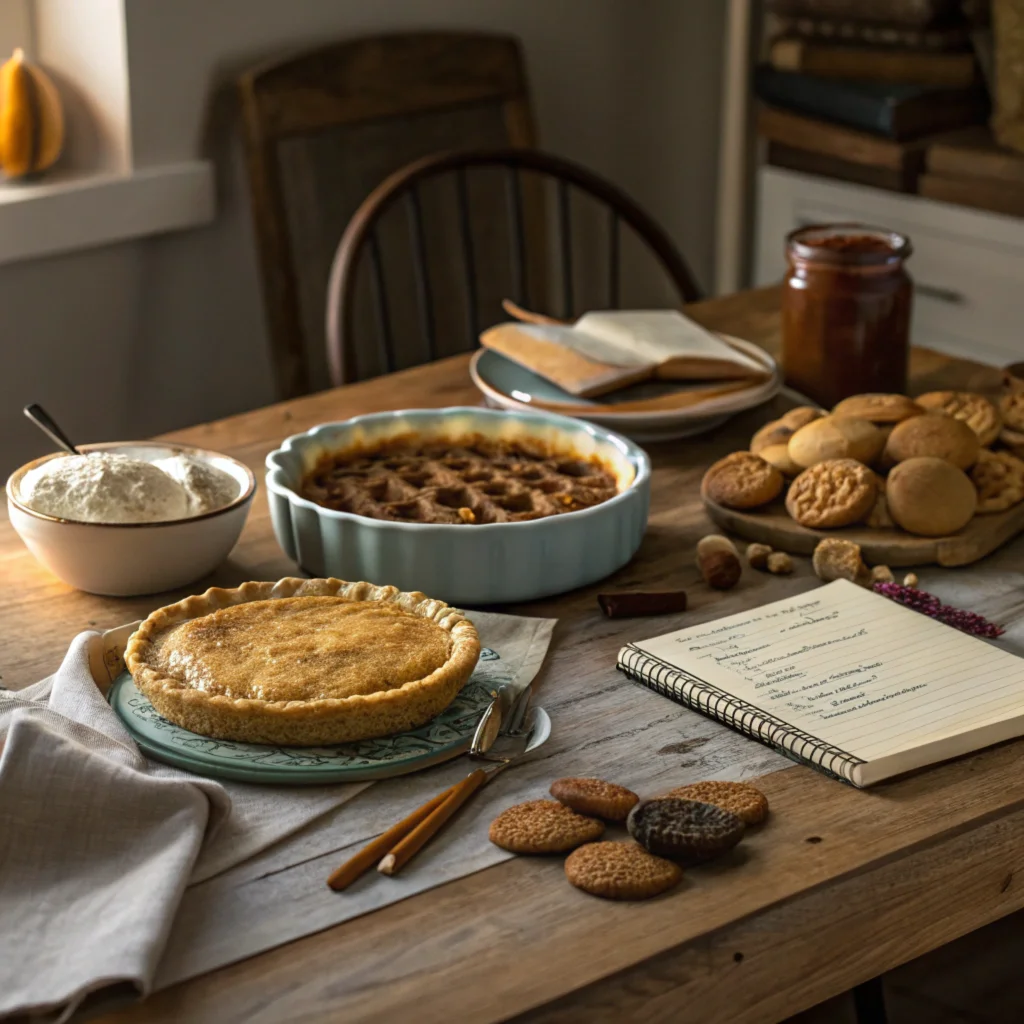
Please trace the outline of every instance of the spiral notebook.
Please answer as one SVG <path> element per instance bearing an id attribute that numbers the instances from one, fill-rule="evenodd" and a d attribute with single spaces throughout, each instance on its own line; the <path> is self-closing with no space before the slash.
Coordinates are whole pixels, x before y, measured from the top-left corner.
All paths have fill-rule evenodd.
<path id="1" fill-rule="evenodd" d="M 1024 659 L 847 581 L 839 580 L 802 595 L 622 648 L 617 667 L 635 681 L 738 730 L 800 762 L 861 787 L 1024 735 Z"/>

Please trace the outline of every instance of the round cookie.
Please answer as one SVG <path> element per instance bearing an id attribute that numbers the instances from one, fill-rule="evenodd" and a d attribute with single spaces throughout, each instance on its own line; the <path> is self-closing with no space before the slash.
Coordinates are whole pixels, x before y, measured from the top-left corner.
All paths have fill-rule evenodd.
<path id="1" fill-rule="evenodd" d="M 1024 391 L 1016 390 L 1004 395 L 1000 402 L 1000 411 L 1005 425 L 1015 432 L 1024 432 Z"/>
<path id="2" fill-rule="evenodd" d="M 796 431 L 789 441 L 789 455 L 796 464 L 806 469 L 820 462 L 833 459 L 853 459 L 866 464 L 873 462 L 880 454 L 885 443 L 884 434 L 875 426 L 867 420 L 851 417 L 826 416 L 813 421 Z"/>
<path id="3" fill-rule="evenodd" d="M 695 864 L 719 856 L 735 846 L 743 836 L 745 825 L 737 815 L 708 803 L 672 797 L 663 797 L 640 802 L 630 813 L 626 824 L 630 834 L 650 853 Z"/>
<path id="4" fill-rule="evenodd" d="M 924 536 L 943 536 L 956 532 L 969 522 L 976 510 L 977 491 L 965 473 L 944 459 L 924 456 L 911 458 L 899 463 L 889 474 L 886 487 L 886 495 L 889 512 L 896 523 L 908 532 Z"/>
<path id="5" fill-rule="evenodd" d="M 534 800 L 509 807 L 495 818 L 489 829 L 490 841 L 501 848 L 520 854 L 544 854 L 565 852 L 583 844 L 598 839 L 604 832 L 604 823 L 584 816 L 556 801 Z"/>
<path id="6" fill-rule="evenodd" d="M 714 463 L 705 473 L 702 486 L 710 500 L 727 507 L 741 509 L 757 507 L 774 499 L 782 490 L 784 481 L 781 473 L 759 456 L 749 452 L 735 452 Z"/>
<path id="7" fill-rule="evenodd" d="M 755 825 L 761 823 L 767 815 L 769 807 L 767 799 L 761 791 L 746 783 L 725 781 L 703 781 L 669 790 L 667 796 L 710 804 L 733 813 L 747 825 Z"/>
<path id="8" fill-rule="evenodd" d="M 786 412 L 777 422 L 794 431 L 817 419 L 821 418 L 824 414 L 821 410 L 810 406 L 798 406 Z"/>
<path id="9" fill-rule="evenodd" d="M 757 431 L 750 440 L 749 450 L 755 454 L 759 454 L 766 447 L 779 444 L 787 444 L 795 429 L 782 424 L 781 421 L 775 420 L 766 424 Z"/>
<path id="10" fill-rule="evenodd" d="M 896 423 L 922 413 L 922 407 L 907 396 L 900 394 L 871 393 L 852 396 L 839 402 L 832 410 L 832 415 L 860 418 L 877 424 L 888 423 Z"/>
<path id="11" fill-rule="evenodd" d="M 630 811 L 639 801 L 638 795 L 624 787 L 595 778 L 577 777 L 568 777 L 555 780 L 550 787 L 550 793 L 555 799 L 578 813 L 616 822 L 624 822 Z"/>
<path id="12" fill-rule="evenodd" d="M 647 899 L 667 891 L 679 883 L 683 874 L 682 869 L 671 861 L 652 855 L 634 842 L 606 841 L 586 844 L 571 853 L 565 863 L 566 879 L 574 886 L 591 894 L 610 899 L 625 900 Z"/>
<path id="13" fill-rule="evenodd" d="M 811 528 L 837 528 L 859 522 L 867 516 L 875 505 L 878 489 L 878 476 L 865 465 L 852 459 L 835 459 L 819 463 L 803 471 L 791 485 L 786 498 L 786 510 L 798 524 Z"/>
<path id="14" fill-rule="evenodd" d="M 788 444 L 778 443 L 760 449 L 759 453 L 760 457 L 780 471 L 786 477 L 794 477 L 802 471 L 802 467 L 798 466 L 789 455 Z"/>
<path id="15" fill-rule="evenodd" d="M 977 513 L 989 513 L 1003 511 L 1014 506 L 1024 499 L 1024 461 L 1009 452 L 990 452 L 984 449 L 969 474 L 978 492 Z"/>
<path id="16" fill-rule="evenodd" d="M 933 412 L 914 417 L 896 425 L 886 442 L 885 453 L 886 460 L 898 463 L 910 458 L 928 456 L 944 459 L 960 469 L 966 469 L 976 461 L 980 448 L 980 442 L 974 431 L 963 421 L 942 413 Z"/>
<path id="17" fill-rule="evenodd" d="M 981 395 L 971 392 L 949 391 L 933 391 L 920 396 L 916 399 L 917 403 L 928 411 L 944 413 L 964 422 L 974 431 L 983 447 L 991 445 L 998 437 L 1002 423 L 999 411 L 993 402 Z"/>

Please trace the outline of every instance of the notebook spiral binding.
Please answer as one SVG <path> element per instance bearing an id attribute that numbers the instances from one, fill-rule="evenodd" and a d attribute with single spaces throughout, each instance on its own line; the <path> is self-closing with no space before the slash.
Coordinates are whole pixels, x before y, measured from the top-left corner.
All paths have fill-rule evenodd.
<path id="1" fill-rule="evenodd" d="M 839 780 L 853 784 L 853 770 L 864 761 L 742 701 L 699 678 L 632 645 L 627 645 L 620 653 L 617 666 L 627 677 L 673 700 L 710 717 L 778 751 L 796 762 L 805 764 Z"/>

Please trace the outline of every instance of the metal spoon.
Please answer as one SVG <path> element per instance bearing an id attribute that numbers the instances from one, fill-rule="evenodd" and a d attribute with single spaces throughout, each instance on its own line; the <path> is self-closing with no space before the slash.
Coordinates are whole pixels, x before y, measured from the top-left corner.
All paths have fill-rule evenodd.
<path id="1" fill-rule="evenodd" d="M 71 441 L 65 433 L 47 412 L 38 403 L 32 403 L 24 408 L 24 415 L 45 433 L 61 448 L 71 454 L 78 455 L 82 454 Z"/>

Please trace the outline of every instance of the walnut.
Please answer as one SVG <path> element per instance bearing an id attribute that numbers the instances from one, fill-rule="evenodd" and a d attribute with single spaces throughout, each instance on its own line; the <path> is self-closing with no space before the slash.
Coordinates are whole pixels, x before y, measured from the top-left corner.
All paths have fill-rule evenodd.
<path id="1" fill-rule="evenodd" d="M 752 568 L 763 571 L 767 569 L 768 556 L 772 553 L 772 549 L 769 545 L 755 542 L 748 545 L 745 552 L 747 561 Z"/>
<path id="2" fill-rule="evenodd" d="M 791 558 L 786 552 L 774 552 L 767 557 L 767 568 L 770 573 L 778 575 L 787 575 L 793 573 L 794 567 Z"/>
<path id="3" fill-rule="evenodd" d="M 853 542 L 836 538 L 826 538 L 817 545 L 813 554 L 813 567 L 817 576 L 826 582 L 838 579 L 846 579 L 862 585 L 868 582 L 871 574 L 862 559 L 860 546 Z"/>
<path id="4" fill-rule="evenodd" d="M 886 582 L 890 583 L 895 581 L 891 568 L 885 565 L 877 565 L 872 568 L 870 573 L 872 582 Z"/>

